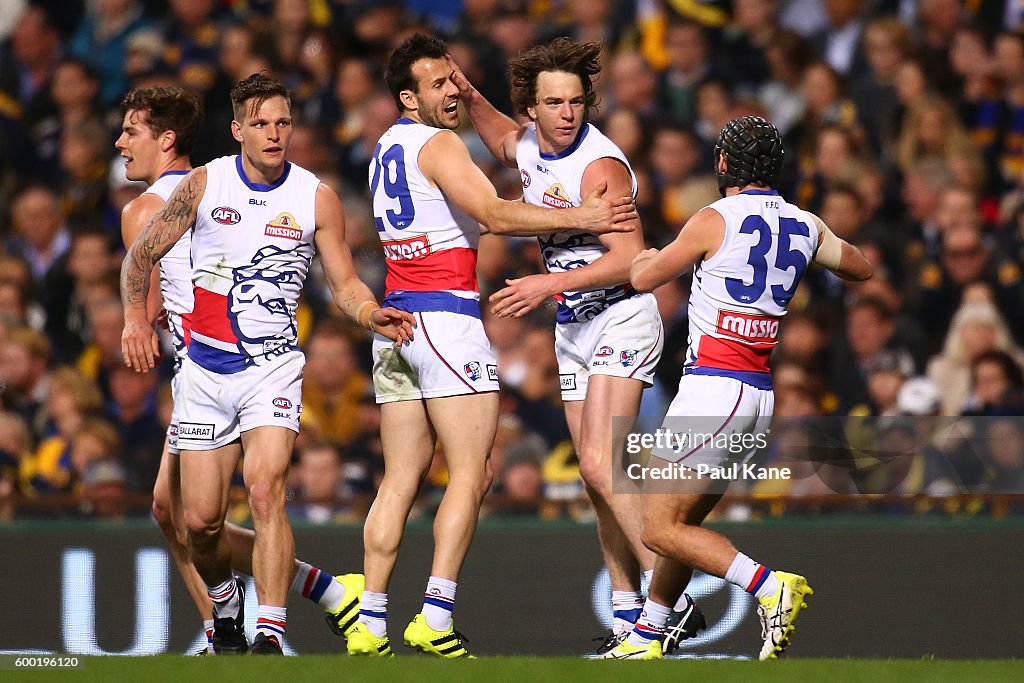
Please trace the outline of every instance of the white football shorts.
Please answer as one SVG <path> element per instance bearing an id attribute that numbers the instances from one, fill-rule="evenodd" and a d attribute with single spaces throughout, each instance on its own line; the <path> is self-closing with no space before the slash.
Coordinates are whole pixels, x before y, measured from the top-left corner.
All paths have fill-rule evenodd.
<path id="1" fill-rule="evenodd" d="M 393 341 L 379 334 L 375 335 L 372 347 L 373 359 L 373 378 L 377 404 L 498 391 L 497 361 L 480 319 L 471 315 L 442 311 L 414 312 L 417 323 L 412 342 L 396 347 Z"/>
<path id="2" fill-rule="evenodd" d="M 605 375 L 638 379 L 648 386 L 652 384 L 655 369 L 660 359 L 664 342 L 663 325 L 654 296 L 648 292 L 616 302 L 587 322 L 557 323 L 555 345 L 563 401 L 577 401 L 586 399 L 589 375 Z"/>
<path id="3" fill-rule="evenodd" d="M 212 450 L 238 439 L 242 432 L 261 426 L 281 426 L 298 433 L 301 410 L 301 392 L 305 357 L 301 351 L 291 351 L 264 364 L 251 366 L 237 373 L 219 374 L 201 367 L 190 358 L 185 360 L 178 374 L 180 384 L 175 398 L 173 424 L 177 425 L 177 450 Z"/>

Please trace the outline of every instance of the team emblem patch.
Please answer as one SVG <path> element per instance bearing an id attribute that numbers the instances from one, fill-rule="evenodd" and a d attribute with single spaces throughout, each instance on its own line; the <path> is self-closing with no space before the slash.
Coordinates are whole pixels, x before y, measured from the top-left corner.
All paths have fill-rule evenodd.
<path id="1" fill-rule="evenodd" d="M 464 372 L 471 381 L 477 381 L 482 377 L 480 363 L 476 361 L 472 361 L 464 364 Z"/>
<path id="2" fill-rule="evenodd" d="M 211 213 L 212 219 L 219 224 L 224 225 L 233 225 L 238 224 L 241 220 L 241 216 L 238 211 L 230 207 L 222 206 L 214 209 Z"/>
<path id="3" fill-rule="evenodd" d="M 302 239 L 302 230 L 291 213 L 287 212 L 282 212 L 272 221 L 266 224 L 265 231 L 265 235 L 272 237 L 284 238 L 299 241 Z"/>
<path id="4" fill-rule="evenodd" d="M 620 362 L 623 367 L 630 367 L 636 363 L 638 351 L 631 349 L 621 351 L 620 356 Z"/>
<path id="5" fill-rule="evenodd" d="M 569 198 L 563 186 L 559 183 L 555 183 L 544 192 L 542 200 L 542 204 L 555 208 L 572 208 L 573 204 Z"/>

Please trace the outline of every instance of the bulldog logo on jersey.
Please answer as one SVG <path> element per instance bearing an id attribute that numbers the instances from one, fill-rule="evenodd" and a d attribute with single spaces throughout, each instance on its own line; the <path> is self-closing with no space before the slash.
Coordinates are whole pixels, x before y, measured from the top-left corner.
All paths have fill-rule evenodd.
<path id="1" fill-rule="evenodd" d="M 620 362 L 623 367 L 629 367 L 635 364 L 636 362 L 638 351 L 633 349 L 628 349 L 620 352 Z"/>
<path id="2" fill-rule="evenodd" d="M 234 283 L 228 294 L 228 316 L 240 350 L 252 362 L 259 364 L 271 357 L 285 353 L 295 341 L 298 332 L 281 285 L 302 283 L 301 275 L 292 266 L 296 258 L 312 259 L 313 245 L 301 244 L 290 251 L 274 246 L 263 246 L 253 257 L 250 265 L 237 267 L 234 271 Z"/>
<path id="3" fill-rule="evenodd" d="M 472 361 L 464 365 L 464 372 L 471 381 L 477 381 L 482 377 L 480 363 L 476 361 Z"/>
<path id="4" fill-rule="evenodd" d="M 297 241 L 301 241 L 302 237 L 302 230 L 291 213 L 287 212 L 282 212 L 272 221 L 265 225 L 265 236 L 284 238 Z"/>
<path id="5" fill-rule="evenodd" d="M 559 183 L 555 183 L 544 192 L 542 201 L 544 205 L 556 208 L 572 208 L 573 204 L 569 198 L 563 186 Z"/>

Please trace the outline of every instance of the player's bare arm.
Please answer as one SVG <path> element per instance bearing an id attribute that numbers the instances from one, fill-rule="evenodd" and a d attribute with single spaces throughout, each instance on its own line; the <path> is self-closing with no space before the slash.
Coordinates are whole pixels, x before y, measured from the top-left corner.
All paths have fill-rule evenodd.
<path id="1" fill-rule="evenodd" d="M 632 222 L 634 232 L 605 234 L 599 238 L 608 249 L 607 253 L 588 265 L 565 272 L 547 273 L 506 280 L 507 287 L 493 294 L 490 299 L 493 314 L 504 317 L 520 317 L 544 303 L 550 297 L 563 291 L 592 290 L 611 287 L 630 281 L 630 266 L 635 256 L 642 251 L 644 244 L 639 218 Z M 607 192 L 613 196 L 632 193 L 632 181 L 628 168 L 617 159 L 606 157 L 589 163 L 581 181 L 581 193 L 586 195 L 603 184 L 607 184 Z"/>
<path id="2" fill-rule="evenodd" d="M 351 252 L 345 238 L 345 225 L 342 204 L 336 193 L 325 185 L 321 184 L 316 191 L 316 209 L 317 223 L 314 239 L 326 277 L 336 303 L 343 312 L 362 326 L 379 333 L 397 342 L 411 341 L 416 323 L 412 314 L 389 307 L 380 307 L 368 286 L 358 278 L 352 259 Z"/>
<path id="3" fill-rule="evenodd" d="M 449 56 L 448 61 L 452 69 L 451 79 L 459 91 L 459 99 L 463 104 L 475 128 L 488 149 L 497 160 L 505 166 L 511 168 L 517 168 L 516 149 L 525 128 L 495 108 L 469 81 L 455 62 Z"/>
<path id="4" fill-rule="evenodd" d="M 125 314 L 125 326 L 122 336 L 122 352 L 125 364 L 139 372 L 145 372 L 153 368 L 159 350 L 158 341 L 147 314 L 147 303 L 153 268 L 185 232 L 195 226 L 197 210 L 206 187 L 206 169 L 201 167 L 192 171 L 177 187 L 165 204 L 143 229 L 128 250 L 121 269 L 121 293 Z"/>
<path id="5" fill-rule="evenodd" d="M 648 249 L 640 253 L 633 261 L 630 271 L 630 280 L 635 289 L 642 291 L 652 291 L 689 271 L 699 260 L 713 256 L 721 245 L 724 238 L 725 222 L 720 213 L 713 209 L 706 207 L 690 218 L 673 241 L 662 250 Z"/>
<path id="6" fill-rule="evenodd" d="M 632 231 L 638 215 L 631 195 L 608 198 L 607 184 L 599 184 L 580 207 L 554 210 L 499 198 L 492 184 L 472 160 L 464 143 L 452 131 L 443 131 L 436 134 L 424 145 L 419 154 L 418 163 L 425 176 L 461 209 L 479 222 L 487 226 L 492 234 L 525 236 L 547 234 L 573 228 L 586 230 L 597 234 Z"/>
<path id="7" fill-rule="evenodd" d="M 130 248 L 146 225 L 164 204 L 163 200 L 155 194 L 145 193 L 128 202 L 122 210 L 121 221 L 121 232 L 124 245 L 126 249 Z M 159 271 L 155 268 L 152 273 L 149 293 L 147 301 L 147 316 L 151 322 L 156 321 L 162 311 L 163 300 L 159 285 Z"/>
<path id="8" fill-rule="evenodd" d="M 860 281 L 870 279 L 873 273 L 872 265 L 858 247 L 847 242 L 836 236 L 819 217 L 809 213 L 814 221 L 819 235 L 818 247 L 813 258 L 813 262 L 828 269 L 841 278 L 847 280 Z"/>

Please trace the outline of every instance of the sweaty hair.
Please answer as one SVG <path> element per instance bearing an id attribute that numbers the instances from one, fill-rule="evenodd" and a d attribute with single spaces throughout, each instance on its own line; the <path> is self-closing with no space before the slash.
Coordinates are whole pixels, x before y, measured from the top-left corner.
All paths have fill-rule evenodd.
<path id="1" fill-rule="evenodd" d="M 600 53 L 603 46 L 599 43 L 578 43 L 562 36 L 545 45 L 535 46 L 509 62 L 509 72 L 511 84 L 511 101 L 516 112 L 524 116 L 528 116 L 527 108 L 537 105 L 537 78 L 541 72 L 564 72 L 577 75 L 581 81 L 585 98 L 585 119 L 589 119 L 596 107 L 597 99 L 593 88 L 592 77 L 600 72 Z"/>
<path id="2" fill-rule="evenodd" d="M 389 90 L 395 101 L 400 112 L 406 110 L 400 98 L 400 93 L 405 90 L 418 91 L 418 85 L 412 73 L 412 65 L 420 59 L 444 59 L 448 51 L 447 43 L 439 39 L 420 33 L 416 33 L 411 36 L 392 52 L 387 61 L 384 77 Z"/>
<path id="3" fill-rule="evenodd" d="M 247 113 L 256 113 L 264 102 L 274 97 L 284 97 L 290 109 L 291 105 L 291 93 L 283 84 L 261 73 L 254 73 L 247 78 L 237 83 L 230 91 L 234 118 L 238 121 L 243 121 Z M 245 103 L 249 103 L 247 112 Z"/>
<path id="4" fill-rule="evenodd" d="M 195 141 L 199 124 L 203 116 L 203 107 L 199 95 L 193 91 L 178 87 L 133 88 L 121 101 L 121 116 L 132 110 L 145 114 L 144 121 L 152 132 L 154 139 L 168 129 L 175 132 L 174 148 L 180 156 L 190 156 Z"/>

